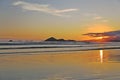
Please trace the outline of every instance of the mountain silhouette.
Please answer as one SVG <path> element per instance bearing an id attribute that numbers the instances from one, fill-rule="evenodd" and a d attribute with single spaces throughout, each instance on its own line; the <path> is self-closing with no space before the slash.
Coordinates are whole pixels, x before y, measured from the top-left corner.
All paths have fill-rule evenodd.
<path id="1" fill-rule="evenodd" d="M 69 40 L 61 39 L 57 39 L 53 37 L 51 37 L 45 40 L 46 41 L 76 41 L 74 40 Z"/>
<path id="2" fill-rule="evenodd" d="M 46 41 L 57 41 L 57 39 L 53 37 L 51 37 L 45 40 Z"/>

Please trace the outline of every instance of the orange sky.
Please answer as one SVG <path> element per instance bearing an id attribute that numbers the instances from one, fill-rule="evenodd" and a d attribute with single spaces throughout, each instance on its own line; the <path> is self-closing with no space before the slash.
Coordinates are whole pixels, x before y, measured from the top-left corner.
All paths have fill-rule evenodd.
<path id="1" fill-rule="evenodd" d="M 48 0 L 44 1 L 39 0 L 34 2 L 34 4 L 31 0 L 29 1 L 24 1 L 26 0 L 19 1 L 11 0 L 10 2 L 5 0 L 2 0 L 0 3 L 0 39 L 6 38 L 7 39 L 11 39 L 34 40 L 44 40 L 49 37 L 53 37 L 60 38 L 76 40 L 90 39 L 90 37 L 85 37 L 81 35 L 84 34 L 91 32 L 95 33 L 96 32 L 105 32 L 114 30 L 118 30 L 120 29 L 119 16 L 120 11 L 118 6 L 119 6 L 118 2 L 114 1 L 110 0 L 112 1 L 94 1 L 94 3 L 88 0 L 89 1 L 85 1 L 79 0 L 81 1 L 76 0 L 72 1 L 68 0 L 64 1 L 64 0 L 57 1 L 53 1 L 52 3 Z M 60 6 L 64 4 L 67 4 L 63 6 Z M 110 4 L 114 5 L 112 6 L 108 5 Z M 42 1 L 43 2 L 45 3 L 43 5 Z M 66 3 L 70 2 L 69 3 L 69 4 Z M 104 10 L 102 9 L 103 7 L 104 9 Z M 37 7 L 36 5 L 37 3 Z M 112 12 L 111 10 L 112 8 Z"/>

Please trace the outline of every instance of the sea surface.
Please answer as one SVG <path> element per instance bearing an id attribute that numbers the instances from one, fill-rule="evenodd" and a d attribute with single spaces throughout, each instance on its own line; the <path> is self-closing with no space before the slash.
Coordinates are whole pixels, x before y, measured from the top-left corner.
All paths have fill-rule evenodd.
<path id="1" fill-rule="evenodd" d="M 113 44 L 99 44 L 75 45 L 4 45 L 0 46 L 0 80 L 120 80 L 120 48 L 119 50 L 120 45 L 115 43 L 111 43 Z"/>

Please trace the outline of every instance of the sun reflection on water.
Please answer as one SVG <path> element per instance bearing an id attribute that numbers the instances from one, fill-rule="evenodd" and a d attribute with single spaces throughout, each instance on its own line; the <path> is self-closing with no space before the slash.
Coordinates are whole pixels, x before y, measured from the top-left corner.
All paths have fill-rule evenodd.
<path id="1" fill-rule="evenodd" d="M 103 63 L 103 50 L 100 50 L 100 62 Z"/>

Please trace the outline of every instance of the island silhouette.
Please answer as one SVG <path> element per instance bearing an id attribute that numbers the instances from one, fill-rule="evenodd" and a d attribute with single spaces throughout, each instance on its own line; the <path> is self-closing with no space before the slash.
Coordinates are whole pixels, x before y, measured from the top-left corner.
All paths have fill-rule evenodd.
<path id="1" fill-rule="evenodd" d="M 69 40 L 61 39 L 57 39 L 53 37 L 51 37 L 45 40 L 46 41 L 58 41 L 67 42 L 68 41 L 75 42 L 75 40 Z"/>

